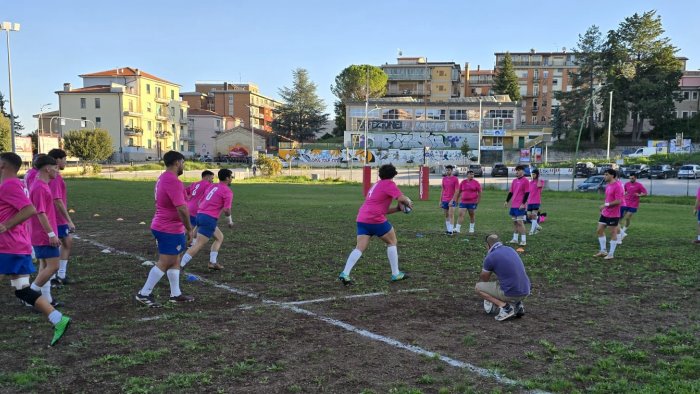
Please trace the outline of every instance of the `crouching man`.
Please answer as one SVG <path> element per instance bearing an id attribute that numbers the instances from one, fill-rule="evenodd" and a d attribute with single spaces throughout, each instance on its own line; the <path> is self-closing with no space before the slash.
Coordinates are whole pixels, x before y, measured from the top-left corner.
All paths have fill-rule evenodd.
<path id="1" fill-rule="evenodd" d="M 486 239 L 487 254 L 483 262 L 483 268 L 480 274 L 480 282 L 476 283 L 475 292 L 484 299 L 484 307 L 487 313 L 491 313 L 497 307 L 501 309 L 495 319 L 499 321 L 504 321 L 514 316 L 520 317 L 526 314 L 522 300 L 530 294 L 531 285 L 523 263 L 518 254 L 515 250 L 502 244 L 496 234 L 490 234 Z M 498 281 L 490 281 L 491 276 L 495 272 Z"/>

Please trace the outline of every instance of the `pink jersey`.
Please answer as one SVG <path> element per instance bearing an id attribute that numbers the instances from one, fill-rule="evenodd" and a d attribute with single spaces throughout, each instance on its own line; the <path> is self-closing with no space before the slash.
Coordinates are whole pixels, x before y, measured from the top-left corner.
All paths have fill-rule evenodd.
<path id="1" fill-rule="evenodd" d="M 459 186 L 459 181 L 457 177 L 453 175 L 443 177 L 442 182 L 442 191 L 441 202 L 448 202 L 452 200 L 456 191 Z"/>
<path id="2" fill-rule="evenodd" d="M 0 222 L 3 223 L 13 217 L 22 209 L 32 204 L 29 198 L 29 193 L 24 184 L 17 178 L 11 178 L 0 183 Z M 5 254 L 26 255 L 30 255 L 32 251 L 32 246 L 28 228 L 26 221 L 0 234 L 0 253 Z"/>
<path id="3" fill-rule="evenodd" d="M 622 201 L 624 197 L 624 190 L 622 185 L 620 181 L 614 181 L 606 186 L 605 193 L 605 203 L 610 203 L 617 200 Z M 614 206 L 604 207 L 601 213 L 604 216 L 610 218 L 615 218 L 620 217 L 621 213 L 621 204 L 619 204 Z"/>
<path id="4" fill-rule="evenodd" d="M 469 203 L 473 204 L 478 202 L 479 198 L 482 188 L 478 180 L 474 179 L 464 179 L 460 184 L 459 188 L 461 193 L 460 196 L 461 203 Z"/>
<path id="5" fill-rule="evenodd" d="M 31 234 L 31 244 L 37 246 L 49 246 L 50 244 L 48 235 L 38 218 L 38 213 L 44 213 L 48 220 L 53 233 L 58 233 L 56 215 L 54 203 L 54 197 L 48 184 L 38 178 L 32 185 L 30 192 L 30 200 L 36 209 L 37 215 L 32 216 L 30 224 Z"/>
<path id="6" fill-rule="evenodd" d="M 205 179 L 199 181 L 191 184 L 184 190 L 189 199 L 187 203 L 188 209 L 190 213 L 190 216 L 194 216 L 198 213 L 199 205 L 202 199 L 205 195 L 207 189 L 213 184 Z"/>
<path id="7" fill-rule="evenodd" d="M 544 186 L 544 180 L 537 179 L 536 181 L 530 181 L 529 186 L 529 191 L 528 204 L 541 204 L 541 193 Z"/>
<path id="8" fill-rule="evenodd" d="M 398 199 L 402 194 L 392 179 L 386 179 L 377 181 L 369 190 L 364 203 L 360 208 L 357 217 L 355 221 L 370 224 L 378 224 L 386 221 L 386 214 L 391 204 L 392 200 Z"/>
<path id="9" fill-rule="evenodd" d="M 529 187 L 530 181 L 524 176 L 519 178 L 515 178 L 512 182 L 510 190 L 512 194 L 511 204 L 511 208 L 519 208 L 523 204 L 523 200 L 526 193 L 529 192 Z"/>
<path id="10" fill-rule="evenodd" d="M 37 169 L 32 167 L 32 168 L 27 171 L 24 177 L 24 182 L 27 189 L 28 190 L 32 189 L 31 188 L 32 184 L 36 178 L 39 172 Z"/>
<path id="11" fill-rule="evenodd" d="M 625 192 L 624 197 L 623 206 L 631 208 L 638 208 L 639 206 L 640 197 L 635 194 L 640 193 L 647 194 L 647 191 L 643 185 L 640 182 L 636 181 L 634 182 L 627 182 L 624 186 L 624 190 Z"/>
<path id="12" fill-rule="evenodd" d="M 223 209 L 230 208 L 233 200 L 233 193 L 229 186 L 224 183 L 219 183 L 211 186 L 206 191 L 206 195 L 201 200 L 198 213 L 207 215 L 218 219 Z"/>
<path id="13" fill-rule="evenodd" d="M 49 182 L 49 186 L 53 195 L 55 200 L 60 199 L 63 203 L 67 211 L 67 195 L 65 183 L 61 175 L 57 174 L 56 178 Z M 68 220 L 57 210 L 56 215 L 57 225 L 64 225 L 68 224 Z"/>
<path id="14" fill-rule="evenodd" d="M 180 219 L 177 209 L 178 206 L 186 205 L 184 187 L 182 183 L 175 174 L 169 171 L 165 171 L 158 179 L 155 186 L 155 198 L 156 210 L 150 229 L 171 234 L 183 234 L 186 228 Z"/>

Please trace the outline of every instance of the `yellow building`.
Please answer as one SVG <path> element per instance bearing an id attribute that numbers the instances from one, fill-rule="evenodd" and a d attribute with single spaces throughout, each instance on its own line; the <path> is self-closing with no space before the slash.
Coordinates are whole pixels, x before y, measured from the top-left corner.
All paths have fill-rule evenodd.
<path id="1" fill-rule="evenodd" d="M 157 159 L 170 150 L 188 151 L 191 140 L 187 130 L 187 103 L 180 100 L 180 86 L 135 68 L 127 67 L 81 75 L 84 87 L 73 89 L 69 83 L 64 84 L 64 90 L 55 92 L 59 95 L 59 116 L 54 119 L 51 129 L 60 133 L 64 133 L 70 130 L 95 127 L 107 130 L 112 138 L 114 151 L 113 160 L 118 161 Z"/>
<path id="2" fill-rule="evenodd" d="M 428 62 L 425 57 L 402 57 L 397 59 L 397 64 L 385 64 L 380 67 L 388 75 L 386 97 L 412 97 L 416 99 L 427 99 L 431 101 L 444 101 L 460 97 L 463 86 L 461 69 L 459 65 L 453 62 Z"/>

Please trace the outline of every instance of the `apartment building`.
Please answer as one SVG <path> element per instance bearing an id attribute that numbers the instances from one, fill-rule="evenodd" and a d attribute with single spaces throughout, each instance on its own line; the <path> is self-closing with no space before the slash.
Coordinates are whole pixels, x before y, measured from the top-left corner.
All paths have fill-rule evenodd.
<path id="1" fill-rule="evenodd" d="M 195 82 L 195 92 L 184 92 L 180 94 L 183 100 L 192 108 L 212 111 L 222 116 L 240 118 L 244 125 L 271 132 L 272 128 L 271 124 L 274 118 L 274 110 L 279 107 L 281 103 L 260 93 L 258 86 L 252 83 L 240 84 L 225 82 Z"/>
<path id="2" fill-rule="evenodd" d="M 59 113 L 50 129 L 57 130 L 62 134 L 70 130 L 95 127 L 107 130 L 111 136 L 114 150 L 113 160 L 118 161 L 143 160 L 160 158 L 166 152 L 170 150 L 186 151 L 190 149 L 187 128 L 188 104 L 180 100 L 179 85 L 145 72 L 136 68 L 127 67 L 79 75 L 83 80 L 83 88 L 72 88 L 71 83 L 65 83 L 63 90 L 55 92 L 59 97 Z"/>
<path id="3" fill-rule="evenodd" d="M 230 117 L 223 116 L 215 112 L 203 109 L 194 109 L 190 108 L 188 114 L 188 133 L 186 137 L 188 142 L 188 155 L 207 156 L 213 157 L 216 152 L 216 148 L 214 139 L 220 134 L 229 129 L 239 126 L 241 123 L 239 119 Z"/>
<path id="4" fill-rule="evenodd" d="M 686 119 L 697 115 L 700 111 L 700 71 L 684 71 L 679 84 L 680 86 L 680 93 L 683 101 L 675 103 L 676 109 L 676 117 Z"/>
<path id="5" fill-rule="evenodd" d="M 572 88 L 568 72 L 575 72 L 578 68 L 575 63 L 575 54 L 564 52 L 537 52 L 533 50 L 528 52 L 510 52 L 514 68 L 519 81 L 520 92 L 522 99 L 519 104 L 522 108 L 519 123 L 525 125 L 546 126 L 551 124 L 552 109 L 560 103 L 554 98 L 554 92 L 561 91 L 570 91 Z M 507 52 L 497 52 L 496 57 L 496 68 L 501 66 Z"/>
<path id="6" fill-rule="evenodd" d="M 425 57 L 399 57 L 396 64 L 385 64 L 380 67 L 388 76 L 386 97 L 411 97 L 418 100 L 439 101 L 447 101 L 453 98 L 461 97 L 462 89 L 462 75 L 460 65 L 453 62 L 428 62 Z"/>
<path id="7" fill-rule="evenodd" d="M 493 89 L 493 79 L 495 75 L 495 70 L 481 70 L 479 65 L 475 71 L 470 69 L 469 63 L 465 63 L 465 69 L 463 73 L 464 89 L 463 97 L 467 97 L 490 96 L 494 94 Z"/>

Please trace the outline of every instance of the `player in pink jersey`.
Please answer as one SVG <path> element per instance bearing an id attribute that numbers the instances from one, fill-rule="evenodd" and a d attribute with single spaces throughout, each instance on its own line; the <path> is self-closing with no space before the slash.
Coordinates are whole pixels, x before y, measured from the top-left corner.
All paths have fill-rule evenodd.
<path id="1" fill-rule="evenodd" d="M 699 186 L 696 197 L 696 201 L 694 211 L 694 215 L 696 215 L 698 220 L 698 226 L 697 237 L 694 241 L 695 244 L 700 244 L 700 188 Z"/>
<path id="2" fill-rule="evenodd" d="M 440 205 L 444 212 L 446 229 L 446 234 L 451 235 L 453 234 L 455 221 L 454 218 L 455 209 L 456 205 L 455 194 L 459 186 L 459 179 L 451 173 L 453 173 L 454 166 L 448 164 L 445 168 L 446 174 L 442 180 L 442 191 Z"/>
<path id="3" fill-rule="evenodd" d="M 60 243 L 57 226 L 54 199 L 49 186 L 49 182 L 56 177 L 58 172 L 56 160 L 49 155 L 37 159 L 37 167 L 39 171 L 30 191 L 30 199 L 37 212 L 31 219 L 31 242 L 40 265 L 38 274 L 31 286 L 32 290 L 41 291 L 43 296 L 55 307 L 62 304 L 52 298 L 50 278 L 56 273 L 59 267 Z"/>
<path id="4" fill-rule="evenodd" d="M 372 236 L 378 236 L 387 246 L 387 254 L 392 272 L 391 281 L 394 282 L 409 278 L 406 274 L 399 270 L 397 244 L 397 237 L 394 229 L 387 219 L 386 215 L 402 211 L 406 207 L 413 209 L 413 203 L 407 196 L 403 195 L 392 179 L 398 174 L 396 168 L 390 164 L 385 164 L 379 168 L 378 173 L 380 180 L 369 189 L 364 203 L 360 208 L 356 219 L 357 229 L 356 248 L 350 253 L 343 271 L 339 274 L 338 279 L 345 285 L 352 284 L 350 272 L 368 246 Z M 398 206 L 390 208 L 392 200 L 398 200 Z"/>
<path id="5" fill-rule="evenodd" d="M 24 176 L 24 182 L 27 189 L 28 190 L 30 189 L 33 182 L 36 178 L 38 171 L 36 167 L 36 160 L 40 157 L 45 156 L 45 154 L 41 153 L 43 154 L 37 154 L 35 158 L 32 162 L 32 168 L 28 170 Z"/>
<path id="6" fill-rule="evenodd" d="M 603 257 L 608 260 L 614 258 L 614 254 L 617 244 L 617 237 L 621 206 L 624 196 L 624 190 L 622 184 L 616 179 L 617 173 L 614 169 L 609 168 L 604 171 L 604 178 L 607 185 L 605 191 L 605 200 L 604 204 L 600 206 L 601 214 L 597 228 L 597 234 L 600 247 L 600 251 L 593 257 Z M 610 251 L 606 251 L 606 240 L 605 231 L 606 227 L 610 227 L 611 240 L 610 241 Z"/>
<path id="7" fill-rule="evenodd" d="M 50 181 L 49 186 L 54 197 L 54 203 L 56 210 L 56 217 L 58 229 L 57 235 L 61 241 L 59 267 L 55 279 L 56 286 L 72 283 L 67 275 L 67 266 L 73 244 L 73 238 L 71 233 L 75 231 L 75 227 L 69 214 L 67 206 L 67 195 L 66 186 L 64 180 L 60 174 L 60 171 L 65 169 L 66 163 L 66 152 L 60 149 L 53 149 L 47 153 L 56 160 L 59 171 L 55 179 Z"/>
<path id="8" fill-rule="evenodd" d="M 231 206 L 233 198 L 233 193 L 230 188 L 232 177 L 232 171 L 228 169 L 220 169 L 218 172 L 219 183 L 211 186 L 205 191 L 201 192 L 204 196 L 200 201 L 198 214 L 196 219 L 197 227 L 197 236 L 195 240 L 194 245 L 189 248 L 183 256 L 181 263 L 181 267 L 185 267 L 187 264 L 213 236 L 215 240 L 211 247 L 210 254 L 210 260 L 208 268 L 214 270 L 220 270 L 224 267 L 217 263 L 218 252 L 223 242 L 224 238 L 223 234 L 217 226 L 217 222 L 219 217 L 223 211 L 228 220 L 228 227 L 233 228 L 233 222 L 231 216 Z"/>
<path id="9" fill-rule="evenodd" d="M 529 184 L 529 192 L 527 208 L 528 218 L 531 222 L 531 229 L 529 235 L 533 235 L 543 228 L 538 223 L 539 212 L 541 204 L 541 194 L 545 181 L 540 179 L 540 174 L 539 170 L 535 169 L 531 173 L 532 179 Z"/>
<path id="10" fill-rule="evenodd" d="M 199 203 L 205 194 L 205 192 L 213 182 L 214 173 L 208 170 L 206 170 L 201 173 L 201 180 L 190 184 L 185 190 L 187 201 L 187 205 L 189 212 L 191 225 L 196 229 L 196 217 L 198 210 Z"/>
<path id="11" fill-rule="evenodd" d="M 510 202 L 510 209 L 509 213 L 513 221 L 514 228 L 513 238 L 508 242 L 518 244 L 518 234 L 521 237 L 520 246 L 526 246 L 526 231 L 524 223 L 526 215 L 526 206 L 529 196 L 529 181 L 524 175 L 524 166 L 520 165 L 515 167 L 516 173 L 516 177 L 512 182 L 510 190 L 504 205 L 506 208 Z"/>
<path id="12" fill-rule="evenodd" d="M 458 234 L 465 217 L 465 213 L 468 211 L 470 219 L 469 233 L 475 233 L 475 212 L 481 196 L 482 188 L 478 180 L 474 179 L 474 172 L 470 169 L 467 173 L 467 178 L 461 182 L 459 187 L 455 193 L 454 201 L 460 201 L 459 206 L 459 218 L 455 230 Z"/>
<path id="13" fill-rule="evenodd" d="M 156 210 L 150 227 L 157 242 L 159 256 L 156 264 L 150 271 L 147 279 L 143 287 L 135 297 L 136 300 L 146 306 L 155 308 L 162 306 L 153 299 L 152 291 L 162 277 L 167 274 L 171 293 L 169 300 L 174 303 L 189 302 L 194 301 L 193 297 L 182 294 L 179 284 L 180 272 L 180 256 L 184 251 L 192 233 L 192 228 L 186 203 L 184 186 L 178 178 L 184 171 L 185 157 L 177 151 L 170 151 L 163 155 L 163 159 L 166 169 L 157 180 L 155 187 L 155 200 Z"/>
<path id="14" fill-rule="evenodd" d="M 629 176 L 629 181 L 624 186 L 624 197 L 621 209 L 621 221 L 624 220 L 624 223 L 621 227 L 617 238 L 618 244 L 621 244 L 623 239 L 627 236 L 626 230 L 629 227 L 632 216 L 637 212 L 639 207 L 640 197 L 647 195 L 647 191 L 641 183 L 637 181 L 637 174 L 632 172 Z"/>
<path id="15" fill-rule="evenodd" d="M 44 314 L 54 327 L 54 335 L 50 345 L 54 345 L 62 336 L 72 320 L 55 309 L 46 298 L 41 295 L 41 291 L 33 290 L 30 286 L 29 275 L 34 272 L 31 255 L 32 246 L 27 227 L 27 220 L 36 214 L 36 210 L 30 201 L 26 187 L 17 177 L 17 172 L 22 164 L 22 160 L 17 154 L 10 152 L 0 153 L 0 175 L 2 179 L 0 186 L 0 275 L 8 275 L 16 297 L 24 303 L 33 307 Z"/>

